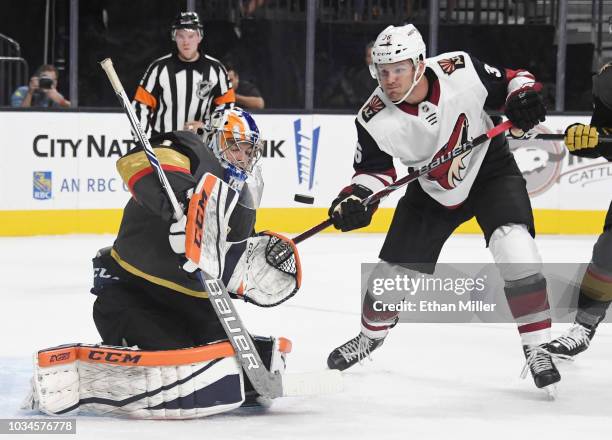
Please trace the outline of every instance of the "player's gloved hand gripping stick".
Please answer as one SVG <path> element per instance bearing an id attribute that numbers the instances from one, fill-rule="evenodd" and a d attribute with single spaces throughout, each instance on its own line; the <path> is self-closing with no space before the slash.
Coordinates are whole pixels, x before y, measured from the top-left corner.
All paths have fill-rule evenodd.
<path id="1" fill-rule="evenodd" d="M 295 374 L 274 374 L 266 369 L 255 347 L 251 337 L 244 327 L 224 284 L 221 280 L 199 269 L 196 274 L 209 293 L 209 299 L 218 318 L 222 324 L 229 340 L 233 347 L 237 358 L 256 391 L 262 396 L 270 398 L 293 395 L 314 394 L 331 391 L 338 391 L 341 387 L 341 381 L 337 371 L 333 370 L 322 372 Z M 133 130 L 138 138 L 151 165 L 155 170 L 162 186 L 171 204 L 175 220 L 180 221 L 185 215 L 176 197 L 152 147 L 142 130 L 113 66 L 111 59 L 107 58 L 100 63 L 106 73 L 119 100 L 127 115 Z M 210 182 L 210 186 L 219 185 L 223 187 L 223 183 L 218 178 L 216 182 Z M 207 179 L 216 180 L 215 176 L 210 175 Z"/>
<path id="2" fill-rule="evenodd" d="M 449 161 L 511 128 L 513 124 L 509 121 L 505 121 L 489 130 L 489 131 L 453 149 L 452 154 L 444 157 L 436 159 L 428 164 L 408 174 L 385 188 L 378 191 L 363 199 L 362 203 L 366 206 L 373 204 L 385 197 L 394 191 L 402 187 L 437 168 Z M 293 242 L 297 244 L 309 238 L 325 229 L 333 224 L 332 218 L 329 218 L 324 221 L 293 238 Z"/>

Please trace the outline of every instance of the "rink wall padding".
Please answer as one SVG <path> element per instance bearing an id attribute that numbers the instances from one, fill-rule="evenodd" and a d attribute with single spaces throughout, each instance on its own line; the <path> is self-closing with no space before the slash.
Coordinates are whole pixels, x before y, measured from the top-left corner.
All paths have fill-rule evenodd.
<path id="1" fill-rule="evenodd" d="M 118 158 L 134 147 L 128 123 L 122 113 L 72 111 L 66 112 L 0 111 L 0 125 L 3 135 L 0 151 L 5 160 L 0 163 L 0 236 L 13 236 L 82 233 L 116 233 L 121 217 L 121 210 L 130 197 L 128 189 L 122 182 L 115 167 Z M 337 114 L 264 114 L 255 115 L 264 138 L 265 151 L 261 163 L 266 187 L 258 214 L 257 228 L 298 234 L 325 219 L 328 205 L 350 180 L 356 140 L 354 116 Z M 612 167 L 608 161 L 577 158 L 568 154 L 561 142 L 523 141 L 510 140 L 510 147 L 526 180 L 535 214 L 537 232 L 549 234 L 599 234 L 612 194 Z M 386 232 L 396 203 L 403 191 L 399 190 L 383 202 L 371 225 L 359 232 Z M 561 132 L 573 122 L 589 122 L 589 116 L 554 115 L 535 129 L 541 132 Z M 293 201 L 295 193 L 312 195 L 316 201 L 310 206 Z M 473 221 L 459 227 L 458 233 L 478 233 L 478 225 Z M 406 167 L 398 161 L 396 165 L 398 176 L 406 174 Z M 468 133 L 473 138 L 481 133 Z"/>
<path id="2" fill-rule="evenodd" d="M 120 222 L 122 210 L 110 210 L 0 211 L 1 236 L 17 236 L 75 234 L 92 234 L 117 233 Z M 534 213 L 537 234 L 597 234 L 601 233 L 606 211 L 565 211 L 536 209 Z M 259 212 L 256 227 L 257 231 L 266 230 L 279 231 L 298 235 L 326 218 L 327 208 L 262 208 Z M 392 208 L 381 208 L 376 213 L 370 226 L 355 232 L 383 233 L 387 231 L 394 211 Z M 473 219 L 458 228 L 455 232 L 471 234 L 481 233 L 480 225 Z M 338 232 L 331 226 L 324 233 Z"/>

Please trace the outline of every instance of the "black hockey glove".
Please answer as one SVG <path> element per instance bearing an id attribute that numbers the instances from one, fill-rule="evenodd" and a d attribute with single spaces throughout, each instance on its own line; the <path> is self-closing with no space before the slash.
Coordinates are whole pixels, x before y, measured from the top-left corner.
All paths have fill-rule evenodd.
<path id="1" fill-rule="evenodd" d="M 515 127 L 517 127 L 526 132 L 532 128 L 545 120 L 546 113 L 546 109 L 539 93 L 542 87 L 540 83 L 535 83 L 533 87 L 524 87 L 511 93 L 507 98 L 505 108 L 505 114 Z"/>
<path id="2" fill-rule="evenodd" d="M 335 228 L 345 232 L 364 227 L 370 224 L 372 217 L 378 206 L 378 202 L 372 205 L 365 206 L 360 202 L 373 193 L 368 187 L 357 184 L 353 184 L 341 191 L 337 198 L 333 201 L 329 209 L 328 214 L 332 220 Z"/>

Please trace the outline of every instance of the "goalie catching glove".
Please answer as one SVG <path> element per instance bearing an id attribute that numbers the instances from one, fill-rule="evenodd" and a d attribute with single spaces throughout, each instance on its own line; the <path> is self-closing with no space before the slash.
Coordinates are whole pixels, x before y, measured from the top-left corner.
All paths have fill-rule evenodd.
<path id="1" fill-rule="evenodd" d="M 276 233 L 265 231 L 247 239 L 246 249 L 239 261 L 227 287 L 230 292 L 235 292 L 237 296 L 241 297 L 246 301 L 262 307 L 271 307 L 280 304 L 293 296 L 301 286 L 301 265 L 298 252 L 294 243 L 288 238 Z"/>

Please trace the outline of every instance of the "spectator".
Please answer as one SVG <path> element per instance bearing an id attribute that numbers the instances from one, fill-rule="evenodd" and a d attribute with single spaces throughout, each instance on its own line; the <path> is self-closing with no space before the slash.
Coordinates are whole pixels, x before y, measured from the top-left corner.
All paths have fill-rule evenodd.
<path id="1" fill-rule="evenodd" d="M 239 75 L 235 67 L 226 62 L 225 64 L 227 68 L 229 78 L 235 93 L 236 104 L 244 109 L 251 110 L 263 109 L 265 106 L 265 102 L 259 90 L 252 82 L 245 80 L 240 80 Z"/>
<path id="2" fill-rule="evenodd" d="M 137 89 L 133 102 L 139 122 L 148 136 L 182 129 L 201 133 L 212 112 L 216 109 L 231 105 L 235 102 L 234 92 L 229 81 L 225 67 L 218 60 L 199 51 L 203 35 L 203 27 L 196 12 L 182 12 L 176 18 L 171 29 L 172 38 L 176 45 L 176 50 L 155 60 L 148 68 Z"/>
<path id="3" fill-rule="evenodd" d="M 70 107 L 70 102 L 57 90 L 58 74 L 57 68 L 52 65 L 46 64 L 39 67 L 35 74 L 30 78 L 29 85 L 19 87 L 13 94 L 11 98 L 11 107 L 62 108 Z"/>

